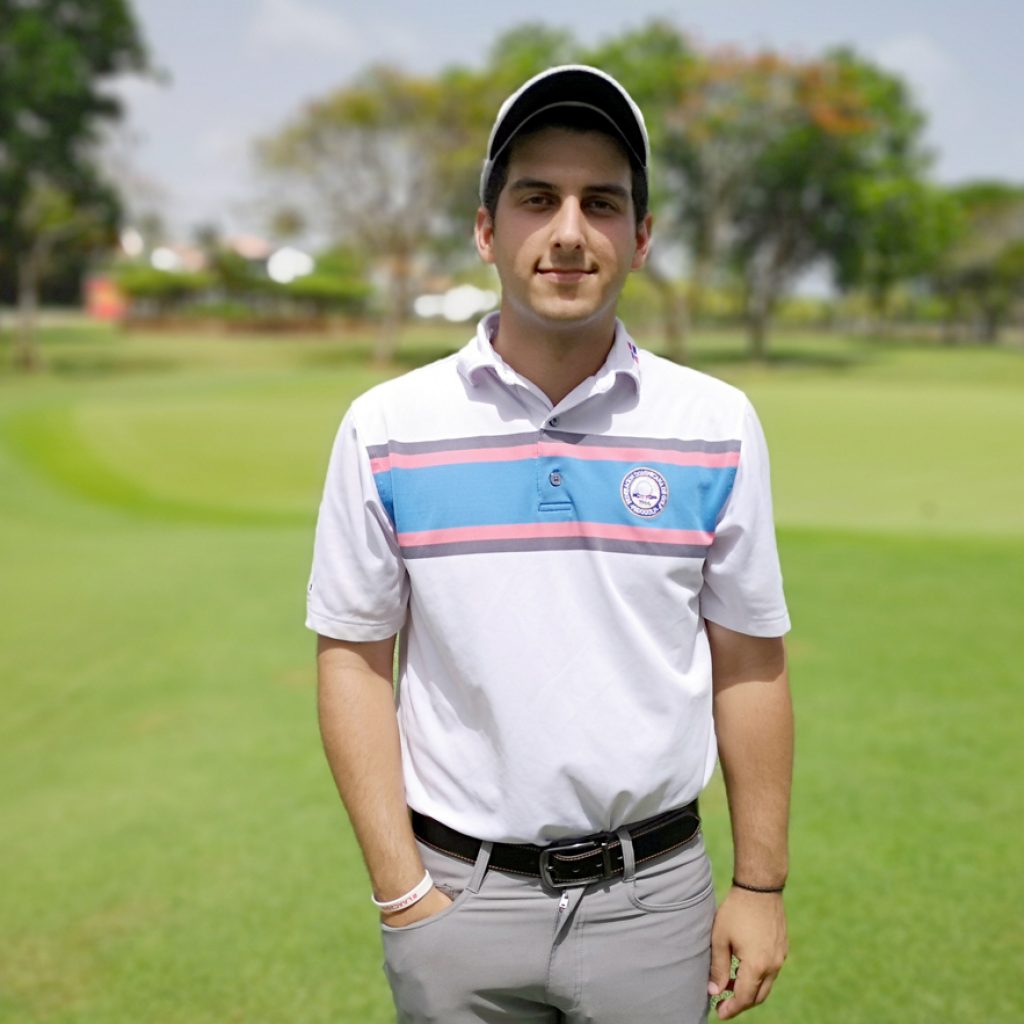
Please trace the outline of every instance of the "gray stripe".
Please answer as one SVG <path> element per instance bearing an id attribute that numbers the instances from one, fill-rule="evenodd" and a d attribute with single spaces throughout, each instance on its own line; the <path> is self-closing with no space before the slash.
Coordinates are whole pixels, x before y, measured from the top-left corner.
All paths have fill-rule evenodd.
<path id="1" fill-rule="evenodd" d="M 585 435 L 545 429 L 542 434 L 538 432 L 445 439 L 432 441 L 412 442 L 391 441 L 387 444 L 368 446 L 367 453 L 371 459 L 384 458 L 391 453 L 412 455 L 451 451 L 510 447 L 537 443 L 541 438 L 571 445 L 607 448 L 623 447 L 642 448 L 659 451 L 717 453 L 740 451 L 742 443 L 737 439 L 715 441 L 600 435 Z"/>
<path id="2" fill-rule="evenodd" d="M 386 456 L 390 453 L 413 455 L 439 452 L 475 449 L 510 447 L 526 444 L 536 444 L 541 436 L 538 432 L 458 438 L 450 438 L 432 441 L 410 442 L 392 441 L 384 445 L 368 446 L 367 451 L 371 459 Z"/>
<path id="3" fill-rule="evenodd" d="M 741 441 L 732 439 L 718 441 L 647 438 L 606 435 L 583 435 L 547 430 L 544 433 L 545 438 L 573 445 L 579 444 L 589 447 L 633 447 L 669 451 L 714 453 L 740 451 Z"/>
<path id="4" fill-rule="evenodd" d="M 637 555 L 650 555 L 683 558 L 704 559 L 708 549 L 704 545 L 682 545 L 585 537 L 501 539 L 414 546 L 402 546 L 401 553 L 404 559 L 424 558 L 468 554 L 503 553 L 534 551 L 588 550 Z"/>

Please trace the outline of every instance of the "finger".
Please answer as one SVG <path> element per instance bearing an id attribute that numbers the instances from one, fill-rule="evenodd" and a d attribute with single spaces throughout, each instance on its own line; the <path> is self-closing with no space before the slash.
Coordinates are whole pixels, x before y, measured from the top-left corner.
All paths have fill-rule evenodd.
<path id="1" fill-rule="evenodd" d="M 719 1005 L 719 1015 L 721 1019 L 728 1019 L 735 1016 L 754 1005 L 754 1001 L 763 978 L 763 972 L 754 969 L 747 963 L 741 962 L 736 978 L 732 998 Z"/>
<path id="2" fill-rule="evenodd" d="M 731 948 L 727 938 L 722 935 L 718 935 L 713 932 L 711 946 L 711 959 L 709 977 L 708 994 L 714 996 L 720 994 L 728 988 L 730 978 Z"/>
<path id="3" fill-rule="evenodd" d="M 755 1006 L 763 1003 L 767 998 L 773 986 L 775 980 L 777 976 L 777 972 L 770 972 L 763 978 L 755 996 Z"/>

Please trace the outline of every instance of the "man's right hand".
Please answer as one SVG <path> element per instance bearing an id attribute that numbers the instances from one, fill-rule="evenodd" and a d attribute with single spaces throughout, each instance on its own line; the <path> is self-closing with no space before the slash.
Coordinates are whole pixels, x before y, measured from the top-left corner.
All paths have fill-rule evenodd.
<path id="1" fill-rule="evenodd" d="M 453 902 L 449 897 L 435 886 L 420 900 L 411 906 L 396 912 L 381 914 L 381 921 L 390 928 L 402 928 L 440 913 Z"/>

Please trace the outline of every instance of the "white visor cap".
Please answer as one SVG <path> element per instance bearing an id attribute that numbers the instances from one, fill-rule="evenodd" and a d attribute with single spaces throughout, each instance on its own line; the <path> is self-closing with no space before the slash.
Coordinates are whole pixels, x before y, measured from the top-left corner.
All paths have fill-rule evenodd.
<path id="1" fill-rule="evenodd" d="M 514 137 L 536 117 L 554 108 L 573 107 L 588 109 L 604 117 L 619 136 L 646 176 L 650 157 L 649 139 L 642 112 L 622 85 L 611 76 L 597 68 L 585 65 L 563 65 L 548 69 L 530 79 L 503 102 L 492 128 L 480 181 L 480 196 L 482 201 L 495 163 Z"/>

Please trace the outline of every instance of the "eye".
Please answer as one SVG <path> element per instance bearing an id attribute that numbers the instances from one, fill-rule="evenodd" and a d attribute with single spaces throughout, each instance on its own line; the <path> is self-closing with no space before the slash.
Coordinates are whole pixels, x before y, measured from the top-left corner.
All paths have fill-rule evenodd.
<path id="1" fill-rule="evenodd" d="M 551 196 L 544 194 L 539 193 L 526 195 L 523 200 L 523 205 L 538 207 L 547 207 L 553 201 Z"/>
<path id="2" fill-rule="evenodd" d="M 592 210 L 599 213 L 615 213 L 618 209 L 617 205 L 613 202 L 607 199 L 595 197 L 587 201 L 587 207 Z"/>

